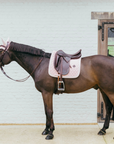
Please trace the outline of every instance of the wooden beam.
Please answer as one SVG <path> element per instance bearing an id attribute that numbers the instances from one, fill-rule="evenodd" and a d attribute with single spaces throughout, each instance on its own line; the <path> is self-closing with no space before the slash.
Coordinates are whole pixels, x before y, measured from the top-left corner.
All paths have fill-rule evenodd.
<path id="1" fill-rule="evenodd" d="M 114 19 L 114 12 L 91 12 L 91 19 Z"/>

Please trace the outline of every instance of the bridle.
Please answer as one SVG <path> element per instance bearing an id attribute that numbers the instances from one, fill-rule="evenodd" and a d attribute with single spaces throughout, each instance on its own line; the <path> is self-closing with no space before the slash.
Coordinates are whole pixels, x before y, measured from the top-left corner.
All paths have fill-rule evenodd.
<path id="1" fill-rule="evenodd" d="M 10 44 L 8 41 L 6 46 L 2 45 L 0 45 L 0 47 L 4 48 L 4 51 L 0 59 L 0 61 L 2 64 L 1 68 L 0 66 L 1 70 L 6 77 L 14 81 L 19 82 L 23 82 L 27 80 L 35 71 L 38 67 L 42 61 L 44 57 L 41 58 L 38 64 L 35 69 L 34 69 L 30 75 L 25 78 L 18 80 L 16 80 L 7 75 L 2 66 L 4 66 L 3 59 L 6 52 L 9 54 L 7 51 L 9 49 L 10 45 Z"/>
<path id="2" fill-rule="evenodd" d="M 6 46 L 4 45 L 0 45 L 0 47 L 4 48 L 4 51 L 0 59 L 0 61 L 4 67 L 3 59 L 5 54 L 9 48 L 10 46 L 10 41 L 9 43 L 8 41 Z"/>

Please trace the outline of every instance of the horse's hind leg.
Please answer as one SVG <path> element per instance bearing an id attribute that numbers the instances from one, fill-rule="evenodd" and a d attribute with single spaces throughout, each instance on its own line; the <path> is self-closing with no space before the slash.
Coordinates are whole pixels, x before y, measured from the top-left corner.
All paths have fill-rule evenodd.
<path id="1" fill-rule="evenodd" d="M 53 139 L 54 135 L 53 136 L 53 132 L 55 128 L 54 127 L 53 116 L 53 112 L 52 99 L 52 95 L 49 93 L 43 92 L 45 93 L 42 93 L 43 98 L 44 102 L 45 111 L 46 117 L 46 127 L 44 131 L 43 130 L 42 135 L 47 135 L 46 139 Z"/>
<path id="2" fill-rule="evenodd" d="M 113 112 L 112 119 L 114 122 L 114 105 L 113 108 Z"/>
<path id="3" fill-rule="evenodd" d="M 98 135 L 105 135 L 106 133 L 106 129 L 110 128 L 109 127 L 109 125 L 111 113 L 113 106 L 106 94 L 101 90 L 101 92 L 103 97 L 104 103 L 105 101 L 106 114 L 105 121 L 103 127 L 98 133 Z"/>

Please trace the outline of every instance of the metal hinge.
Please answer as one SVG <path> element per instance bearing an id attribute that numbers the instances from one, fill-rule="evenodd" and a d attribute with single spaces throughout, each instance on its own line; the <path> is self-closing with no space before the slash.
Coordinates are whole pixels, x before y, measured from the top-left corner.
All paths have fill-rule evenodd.
<path id="1" fill-rule="evenodd" d="M 104 41 L 104 25 L 107 24 L 114 24 L 114 22 L 102 22 L 102 26 L 99 27 L 98 25 L 98 30 L 103 29 L 102 30 L 102 41 Z M 99 29 L 99 28 L 100 28 L 101 29 Z"/>
<path id="2" fill-rule="evenodd" d="M 101 120 L 105 120 L 104 116 L 103 118 L 104 109 L 103 111 L 104 104 L 105 103 L 101 102 L 101 113 L 97 113 L 97 118 L 100 118 L 101 116 Z M 110 120 L 113 120 L 111 117 Z"/>
<path id="3" fill-rule="evenodd" d="M 105 120 L 105 118 L 103 118 L 103 102 L 101 102 L 101 113 L 97 113 L 97 116 L 98 118 L 101 117 L 101 120 Z"/>
<path id="4" fill-rule="evenodd" d="M 102 29 L 102 26 L 98 25 L 98 30 Z"/>

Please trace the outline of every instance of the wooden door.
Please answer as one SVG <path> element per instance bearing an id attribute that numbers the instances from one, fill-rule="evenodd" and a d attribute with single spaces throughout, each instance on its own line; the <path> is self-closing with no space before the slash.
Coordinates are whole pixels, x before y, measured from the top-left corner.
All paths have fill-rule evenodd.
<path id="1" fill-rule="evenodd" d="M 109 56 L 114 56 L 114 20 L 98 20 L 98 54 Z M 98 107 L 97 114 L 98 122 L 103 122 L 105 119 L 105 113 L 106 115 L 104 100 L 103 102 L 102 95 L 98 89 L 98 97 L 97 101 Z"/>

